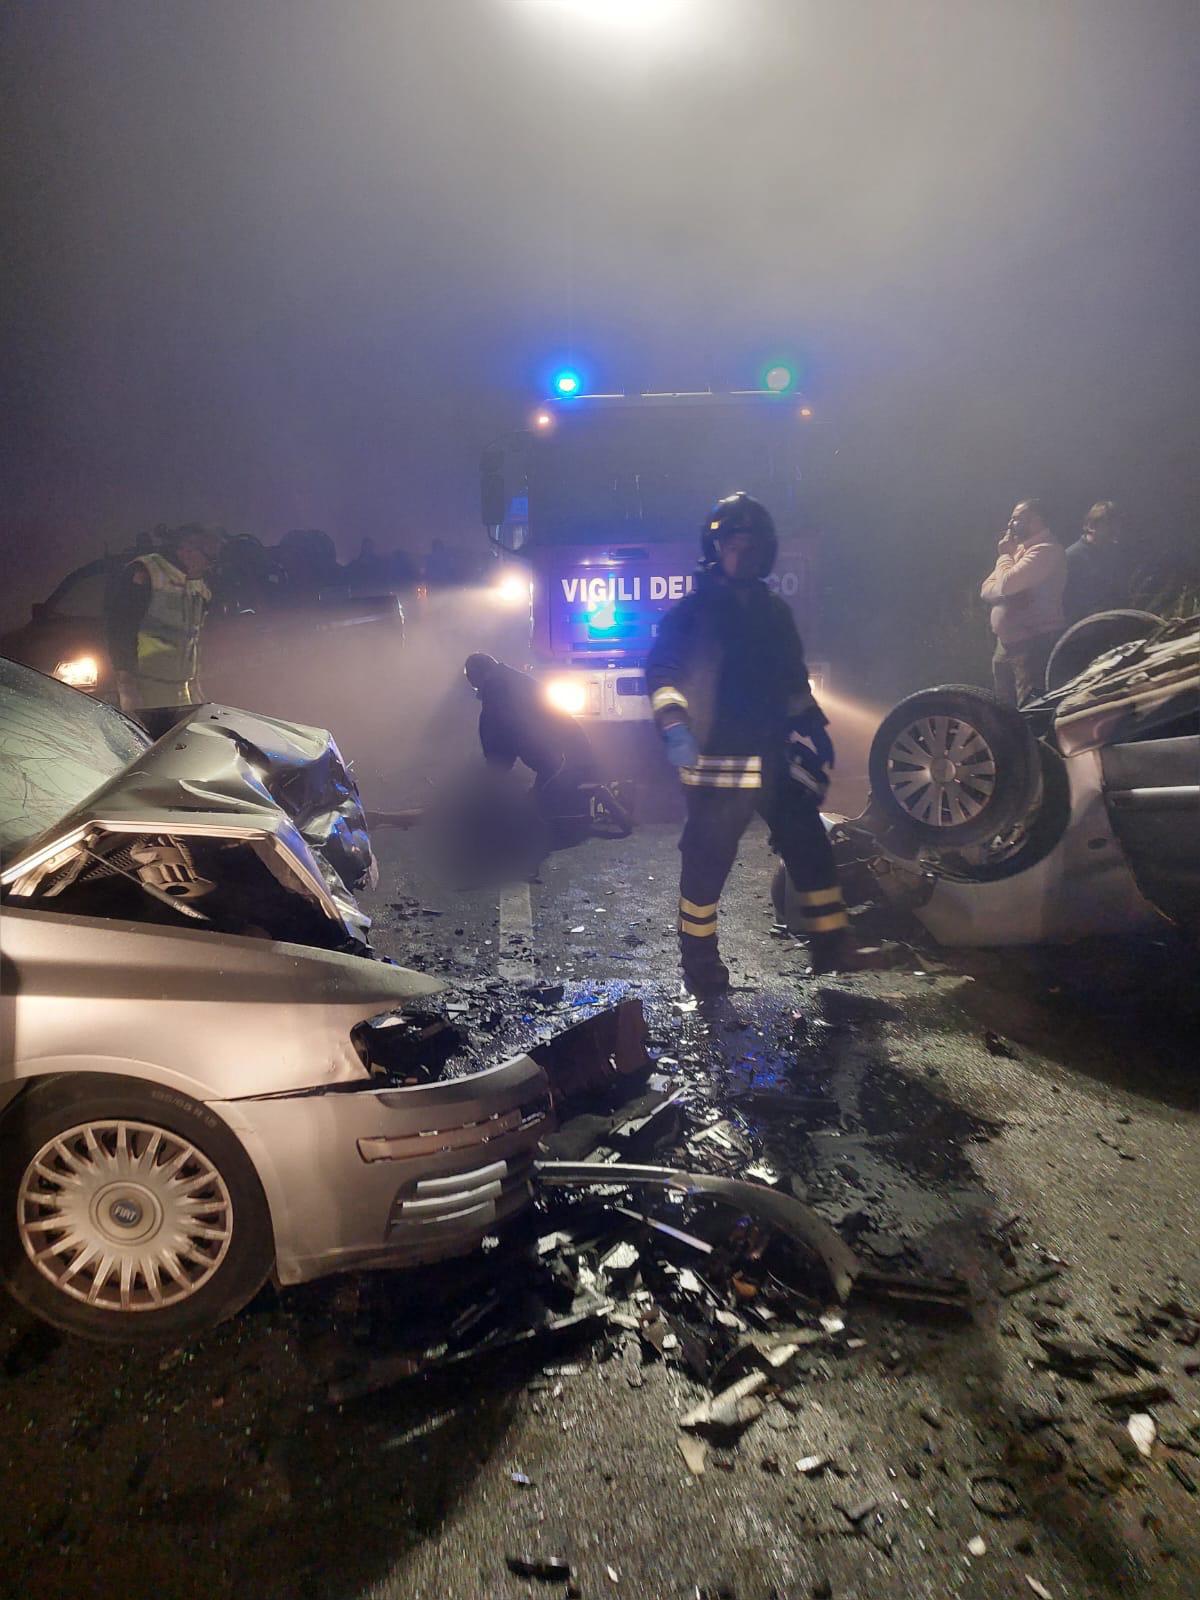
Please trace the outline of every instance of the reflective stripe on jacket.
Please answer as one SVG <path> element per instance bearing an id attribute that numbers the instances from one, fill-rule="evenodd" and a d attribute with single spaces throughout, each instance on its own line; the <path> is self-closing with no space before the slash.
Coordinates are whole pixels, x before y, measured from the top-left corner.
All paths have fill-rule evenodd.
<path id="1" fill-rule="evenodd" d="M 200 631 L 211 593 L 201 578 L 190 578 L 162 554 L 152 553 L 140 556 L 130 565 L 141 565 L 149 578 L 151 592 L 149 604 L 137 630 L 137 678 L 150 680 L 164 692 L 155 704 L 189 704 L 196 698 L 192 687 L 198 671 Z"/>

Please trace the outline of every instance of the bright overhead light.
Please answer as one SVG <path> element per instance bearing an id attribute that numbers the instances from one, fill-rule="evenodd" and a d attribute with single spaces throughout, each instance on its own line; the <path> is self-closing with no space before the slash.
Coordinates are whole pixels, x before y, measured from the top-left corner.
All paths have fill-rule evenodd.
<path id="1" fill-rule="evenodd" d="M 578 394 L 581 388 L 581 380 L 579 374 L 571 369 L 564 369 L 555 376 L 554 387 L 559 396 L 570 397 Z"/>
<path id="2" fill-rule="evenodd" d="M 799 413 L 800 418 L 804 420 L 811 420 L 813 413 L 811 406 L 800 406 Z"/>
<path id="3" fill-rule="evenodd" d="M 550 413 L 545 411 L 539 411 L 535 417 L 535 424 L 540 429 L 548 429 L 552 424 L 552 417 Z"/>
<path id="4" fill-rule="evenodd" d="M 795 382 L 795 374 L 791 367 L 783 363 L 773 363 L 765 372 L 763 382 L 767 390 L 776 393 L 784 393 L 791 389 Z"/>

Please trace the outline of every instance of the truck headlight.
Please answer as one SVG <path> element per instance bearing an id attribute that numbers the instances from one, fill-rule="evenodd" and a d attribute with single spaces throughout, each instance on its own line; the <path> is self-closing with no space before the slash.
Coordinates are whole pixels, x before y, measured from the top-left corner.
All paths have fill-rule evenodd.
<path id="1" fill-rule="evenodd" d="M 586 703 L 586 691 L 585 684 L 577 678 L 561 677 L 548 680 L 543 691 L 546 702 L 555 710 L 574 716 L 582 713 Z"/>
<path id="2" fill-rule="evenodd" d="M 493 598 L 498 605 L 514 608 L 529 604 L 531 597 L 531 586 L 529 580 L 517 573 L 510 572 L 501 576 L 492 586 L 491 591 Z"/>
<path id="3" fill-rule="evenodd" d="M 96 659 L 88 654 L 59 662 L 54 668 L 53 676 L 66 685 L 83 690 L 94 690 L 98 682 L 98 665 Z"/>

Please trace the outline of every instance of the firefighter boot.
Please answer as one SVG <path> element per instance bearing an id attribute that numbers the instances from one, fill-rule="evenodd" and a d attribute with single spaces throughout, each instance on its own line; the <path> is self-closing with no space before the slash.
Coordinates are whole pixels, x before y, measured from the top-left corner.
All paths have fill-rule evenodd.
<path id="1" fill-rule="evenodd" d="M 780 861 L 773 876 L 770 889 L 774 917 L 772 932 L 781 936 L 790 931 L 788 927 L 788 898 L 789 882 L 785 865 Z"/>
<path id="2" fill-rule="evenodd" d="M 691 994 L 700 997 L 716 995 L 725 992 L 730 986 L 729 971 L 720 957 L 716 936 L 697 937 L 681 931 L 680 938 L 680 952 L 685 986 Z"/>

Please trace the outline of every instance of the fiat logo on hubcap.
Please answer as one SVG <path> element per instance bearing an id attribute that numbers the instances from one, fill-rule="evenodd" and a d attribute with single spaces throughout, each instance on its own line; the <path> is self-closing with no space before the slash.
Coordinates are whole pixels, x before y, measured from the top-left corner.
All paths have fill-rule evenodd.
<path id="1" fill-rule="evenodd" d="M 110 1206 L 109 1213 L 111 1220 L 119 1226 L 129 1228 L 139 1225 L 143 1218 L 143 1209 L 137 1201 L 129 1198 L 122 1198 L 114 1201 Z"/>

